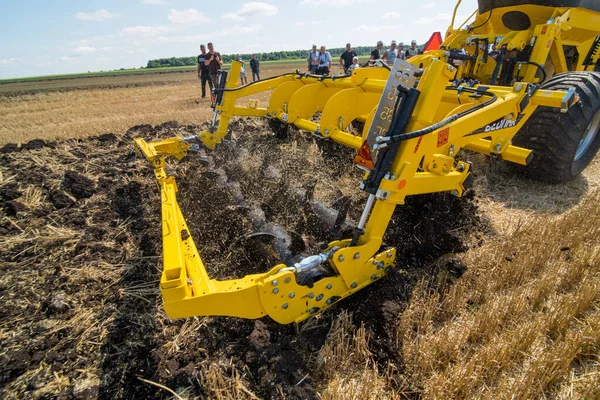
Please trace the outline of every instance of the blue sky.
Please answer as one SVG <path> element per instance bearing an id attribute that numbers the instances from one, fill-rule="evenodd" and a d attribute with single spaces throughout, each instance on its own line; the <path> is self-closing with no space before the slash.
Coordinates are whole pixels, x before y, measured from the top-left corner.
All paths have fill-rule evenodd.
<path id="1" fill-rule="evenodd" d="M 423 0 L 419 1 L 365 0 L 235 1 L 144 0 L 32 1 L 5 0 L 0 6 L 2 21 L 0 25 L 0 79 L 25 76 L 94 71 L 145 66 L 149 59 L 167 57 L 196 55 L 200 43 L 214 42 L 216 50 L 225 53 L 243 53 L 282 50 L 308 49 L 312 43 L 323 44 L 329 47 L 342 47 L 349 41 L 354 45 L 374 45 L 378 39 L 389 43 L 392 39 L 407 42 L 414 38 L 420 43 L 426 41 L 434 30 L 445 32 L 456 0 Z M 463 0 L 459 13 L 463 18 L 476 9 L 476 0 Z"/>

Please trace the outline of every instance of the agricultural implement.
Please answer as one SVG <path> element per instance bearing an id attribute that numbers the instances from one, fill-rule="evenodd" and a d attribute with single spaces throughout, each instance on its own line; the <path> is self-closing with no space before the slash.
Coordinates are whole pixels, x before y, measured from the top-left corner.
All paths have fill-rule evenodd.
<path id="1" fill-rule="evenodd" d="M 178 137 L 151 143 L 135 138 L 136 149 L 152 164 L 161 193 L 164 268 L 160 284 L 166 314 L 173 318 L 207 315 L 259 318 L 267 315 L 279 323 L 300 322 L 383 277 L 396 263 L 396 249 L 384 247 L 383 237 L 396 206 L 403 204 L 407 196 L 438 192 L 461 196 L 470 180 L 471 165 L 460 158 L 464 150 L 488 155 L 517 164 L 520 172 L 532 178 L 559 184 L 574 178 L 590 163 L 600 146 L 600 40 L 600 2 L 582 0 L 479 0 L 479 7 L 470 18 L 474 21 L 454 29 L 454 18 L 442 44 L 406 61 L 397 60 L 391 68 L 359 68 L 347 76 L 314 76 L 297 71 L 238 87 L 240 64 L 234 62 L 228 75 L 224 73 L 216 94 L 211 129 L 189 138 Z M 355 164 L 365 172 L 359 188 L 366 193 L 363 214 L 348 237 L 331 242 L 319 254 L 303 255 L 292 262 L 283 262 L 266 272 L 223 282 L 209 277 L 178 204 L 176 180 L 165 172 L 166 157 L 181 159 L 196 147 L 191 141 L 198 138 L 205 147 L 212 150 L 226 137 L 232 116 L 267 118 L 274 131 L 282 134 L 289 125 L 356 150 Z M 238 105 L 238 100 L 272 89 L 267 108 L 260 108 L 251 98 L 247 106 Z M 326 268 L 332 273 L 314 276 L 308 284 L 299 277 L 319 268 Z M 365 123 L 361 134 L 355 134 L 348 127 L 356 120 Z"/>

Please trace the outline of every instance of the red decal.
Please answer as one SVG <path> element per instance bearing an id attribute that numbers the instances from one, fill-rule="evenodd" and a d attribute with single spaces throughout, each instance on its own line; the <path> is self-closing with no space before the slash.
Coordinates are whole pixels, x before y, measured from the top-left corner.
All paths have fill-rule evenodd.
<path id="1" fill-rule="evenodd" d="M 437 147 L 440 147 L 448 143 L 449 135 L 449 128 L 447 128 L 438 132 L 438 136 Z"/>
<path id="2" fill-rule="evenodd" d="M 420 137 L 419 138 L 419 139 L 415 147 L 414 152 L 416 154 L 418 150 L 422 140 L 422 136 Z"/>
<path id="3" fill-rule="evenodd" d="M 541 30 L 541 35 L 544 35 L 546 33 L 547 29 L 548 26 L 546 25 L 544 25 Z"/>

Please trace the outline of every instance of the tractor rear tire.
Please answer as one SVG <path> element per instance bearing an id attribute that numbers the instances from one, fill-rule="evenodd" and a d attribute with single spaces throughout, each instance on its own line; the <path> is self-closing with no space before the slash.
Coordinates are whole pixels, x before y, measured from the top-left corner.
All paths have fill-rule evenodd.
<path id="1" fill-rule="evenodd" d="M 516 168 L 524 175 L 535 180 L 551 183 L 559 183 L 571 180 L 580 174 L 594 158 L 600 146 L 600 72 L 569 72 L 556 75 L 542 85 L 540 89 L 566 91 L 574 87 L 579 97 L 580 101 L 570 107 L 567 113 L 561 113 L 559 109 L 547 107 L 538 107 L 531 117 L 514 137 L 513 144 L 533 151 L 533 157 L 528 166 Z"/>

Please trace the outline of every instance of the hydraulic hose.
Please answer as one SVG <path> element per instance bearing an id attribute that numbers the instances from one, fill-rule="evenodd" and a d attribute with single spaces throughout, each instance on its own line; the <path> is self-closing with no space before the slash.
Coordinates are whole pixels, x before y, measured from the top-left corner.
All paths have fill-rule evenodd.
<path id="1" fill-rule="evenodd" d="M 416 131 L 397 135 L 387 136 L 389 137 L 382 136 L 378 137 L 377 141 L 385 143 L 376 146 L 379 148 L 386 147 L 388 143 L 392 143 L 415 138 L 420 137 L 439 129 L 459 119 L 485 107 L 490 105 L 496 101 L 497 97 L 494 93 L 488 92 L 478 91 L 470 88 L 450 86 L 445 89 L 448 90 L 455 90 L 470 93 L 477 93 L 483 96 L 488 96 L 492 98 L 471 108 L 460 113 L 452 115 L 449 117 L 437 123 Z"/>
<path id="2" fill-rule="evenodd" d="M 542 65 L 535 62 L 529 61 L 524 61 L 519 63 L 523 64 L 527 64 L 535 66 L 539 69 L 538 70 L 542 72 L 543 76 L 541 80 L 538 84 L 541 84 L 545 82 L 547 78 L 547 73 L 545 69 Z"/>

